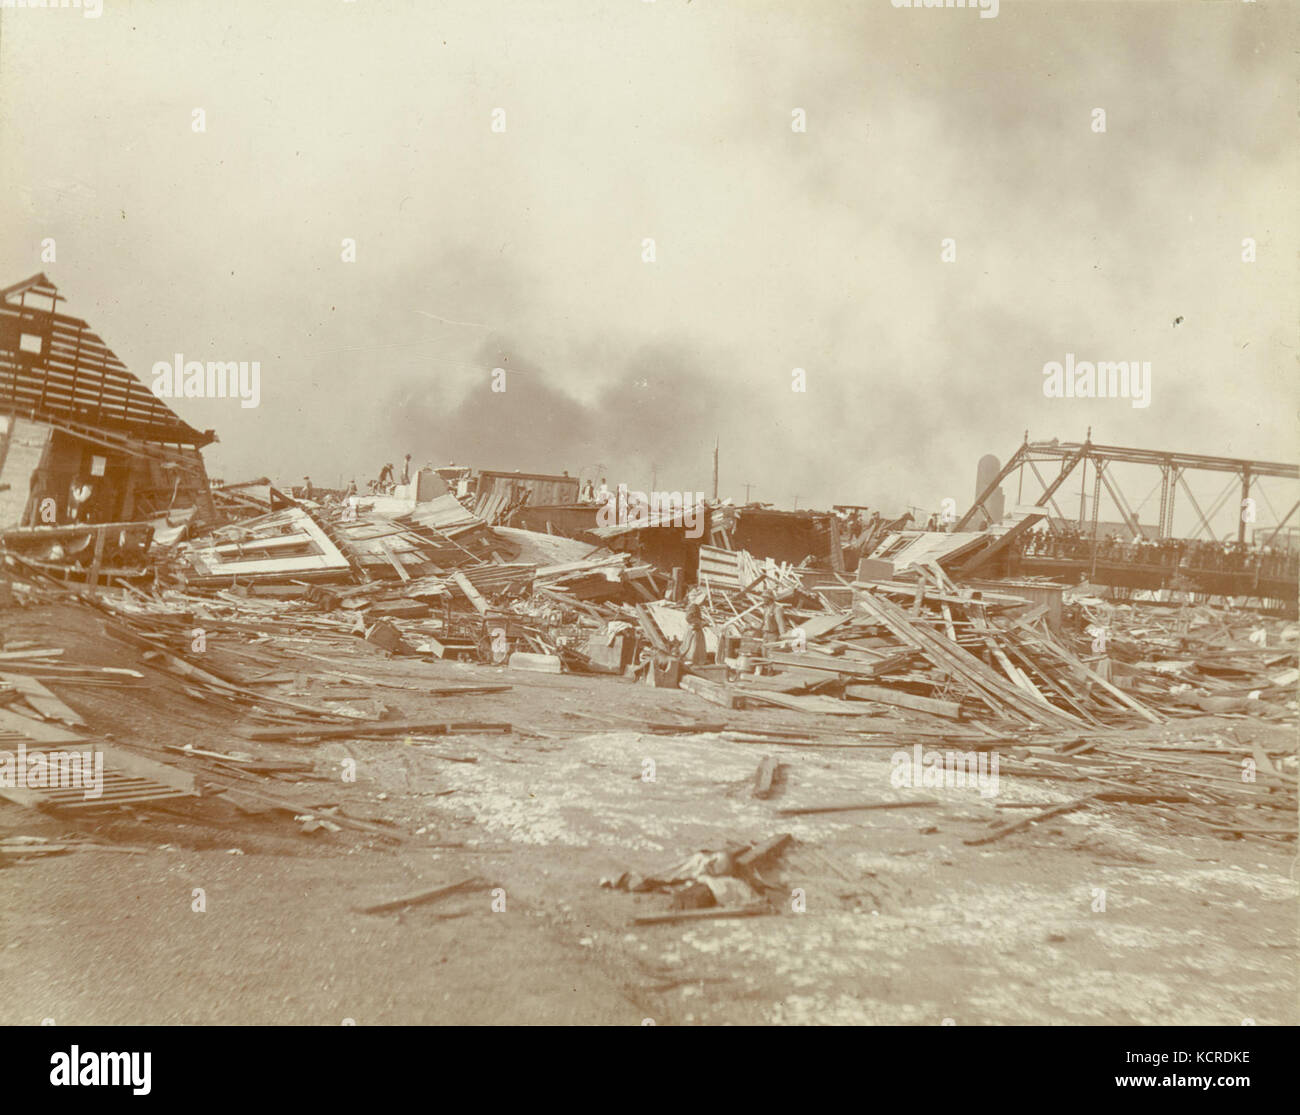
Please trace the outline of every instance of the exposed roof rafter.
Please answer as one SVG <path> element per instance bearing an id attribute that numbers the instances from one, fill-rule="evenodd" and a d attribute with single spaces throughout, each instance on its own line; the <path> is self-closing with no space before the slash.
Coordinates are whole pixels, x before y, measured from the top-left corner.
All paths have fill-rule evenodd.
<path id="1" fill-rule="evenodd" d="M 187 424 L 145 386 L 89 327 L 84 320 L 58 312 L 58 303 L 65 300 L 45 274 L 39 273 L 0 291 L 0 411 L 20 414 L 36 419 L 62 419 L 127 435 L 146 441 L 202 447 L 216 440 L 213 431 L 199 432 Z"/>

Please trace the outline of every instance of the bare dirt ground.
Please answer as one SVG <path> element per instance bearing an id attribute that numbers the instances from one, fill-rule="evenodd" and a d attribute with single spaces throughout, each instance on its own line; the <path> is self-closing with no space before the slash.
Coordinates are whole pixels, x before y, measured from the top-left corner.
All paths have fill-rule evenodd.
<path id="1" fill-rule="evenodd" d="M 1298 1012 L 1296 844 L 1190 836 L 1128 804 L 1066 814 L 983 847 L 962 844 L 1008 816 L 1008 803 L 1056 803 L 1072 798 L 1070 784 L 1002 775 L 995 800 L 968 789 L 897 790 L 889 784 L 891 747 L 779 747 L 733 742 L 714 734 L 650 734 L 644 725 L 669 719 L 790 727 L 835 725 L 836 717 L 718 709 L 683 691 L 654 690 L 619 679 L 554 676 L 440 662 L 389 660 L 361 643 L 338 668 L 381 676 L 386 685 L 363 691 L 322 679 L 319 659 L 303 659 L 311 699 L 377 699 L 396 716 L 511 721 L 513 734 L 310 744 L 249 744 L 226 712 L 194 698 L 100 633 L 86 610 L 55 607 L 0 613 L 7 637 L 65 647 L 67 661 L 133 666 L 148 676 L 138 690 L 47 683 L 104 735 L 166 760 L 165 743 L 313 759 L 314 779 L 268 782 L 268 791 L 318 809 L 331 805 L 403 836 L 399 843 L 352 831 L 303 833 L 289 814 L 245 815 L 218 798 L 108 816 L 55 817 L 0 801 L 0 835 L 87 836 L 142 851 L 93 850 L 15 863 L 0 872 L 0 1024 L 300 1023 L 317 1024 L 773 1024 L 1296 1024 Z M 787 831 L 795 841 L 762 875 L 780 895 L 775 916 L 633 927 L 633 916 L 669 910 L 668 897 L 601 889 L 600 878 L 665 869 L 701 849 L 753 843 Z M 937 807 L 780 817 L 779 806 L 910 797 L 938 798 Z M 357 908 L 468 878 L 481 880 L 465 892 L 396 914 L 361 914 Z M 779 794 L 763 802 L 750 796 L 754 767 L 767 754 L 788 765 Z M 512 684 L 505 694 L 430 698 L 420 686 L 466 682 Z M 358 763 L 355 783 L 340 776 L 347 757 Z"/>

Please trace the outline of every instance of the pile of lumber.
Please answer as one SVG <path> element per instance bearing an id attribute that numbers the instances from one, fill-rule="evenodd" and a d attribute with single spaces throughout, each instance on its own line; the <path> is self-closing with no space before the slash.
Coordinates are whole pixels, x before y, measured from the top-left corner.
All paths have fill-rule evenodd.
<path id="1" fill-rule="evenodd" d="M 1045 606 L 1033 606 L 1020 596 L 957 587 L 938 566 L 929 566 L 915 582 L 854 582 L 851 608 L 834 608 L 821 592 L 818 606 L 807 608 L 808 594 L 786 588 L 759 599 L 740 611 L 735 595 L 727 599 L 733 615 L 723 622 L 723 630 L 742 632 L 741 649 L 747 673 L 738 686 L 749 700 L 814 711 L 872 715 L 888 709 L 900 715 L 966 722 L 985 729 L 1065 730 L 1136 723 L 1162 724 L 1164 715 L 1114 681 L 1047 627 Z"/>
<path id="2" fill-rule="evenodd" d="M 693 668 L 680 684 L 714 705 L 734 710 L 766 706 L 840 717 L 829 739 L 819 725 L 797 740 L 731 724 L 723 735 L 739 742 L 843 746 L 895 746 L 904 741 L 944 742 L 1000 754 L 1001 773 L 1070 783 L 1069 811 L 1107 805 L 1137 808 L 1156 825 L 1220 836 L 1296 839 L 1296 744 L 1297 625 L 1189 604 L 1176 610 L 1089 602 L 1072 617 L 1072 630 L 1052 630 L 1045 606 L 1010 593 L 956 585 L 938 565 L 911 568 L 912 580 L 852 581 L 852 606 L 835 607 L 824 590 L 811 605 L 809 592 L 785 587 L 767 597 L 755 586 L 719 599 L 730 614 L 720 628 L 740 633 L 728 670 Z M 1065 804 L 1016 822 L 974 842 L 981 843 L 1066 810 Z"/>
<path id="3" fill-rule="evenodd" d="M 965 722 L 987 730 L 1061 731 L 1159 724 L 1204 712 L 1285 717 L 1295 693 L 1297 629 L 1254 617 L 1238 617 L 1234 631 L 1212 609 L 1198 608 L 1157 622 L 1131 607 L 1082 612 L 1072 636 L 1051 628 L 1046 609 L 1012 593 L 956 585 L 938 565 L 913 567 L 913 580 L 853 581 L 851 606 L 836 606 L 825 588 L 799 591 L 779 579 L 709 599 L 722 632 L 737 635 L 745 673 L 733 685 L 750 700 L 818 711 L 877 713 L 887 708 L 902 714 Z M 826 700 L 800 701 L 805 696 L 838 700 L 838 711 Z"/>
<path id="4" fill-rule="evenodd" d="M 1037 820 L 1066 811 L 1093 808 L 1125 808 L 1139 813 L 1157 829 L 1185 834 L 1291 841 L 1296 840 L 1297 784 L 1294 741 L 1281 736 L 1264 743 L 1243 731 L 1202 724 L 1190 733 L 1181 728 L 1112 730 L 1036 736 L 1029 742 L 1002 741 L 1007 749 L 1000 754 L 999 776 L 1038 778 L 1065 784 L 1070 801 L 1029 816 L 967 843 L 986 843 Z"/>

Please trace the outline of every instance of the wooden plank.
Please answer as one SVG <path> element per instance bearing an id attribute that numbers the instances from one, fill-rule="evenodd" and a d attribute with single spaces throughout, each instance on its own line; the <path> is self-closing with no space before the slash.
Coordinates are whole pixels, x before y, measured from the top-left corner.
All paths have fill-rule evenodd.
<path id="1" fill-rule="evenodd" d="M 80 783 L 74 786 L 28 787 L 24 785 L 0 788 L 0 795 L 20 804 L 65 809 L 94 809 L 129 803 L 145 803 L 167 799 L 198 796 L 193 775 L 143 756 L 117 748 L 108 748 L 80 741 L 80 746 L 59 748 L 61 754 L 79 754 L 99 769 L 102 779 L 99 796 L 88 797 L 86 787 Z M 42 746 L 28 751 L 29 762 L 36 755 L 50 752 L 52 748 Z"/>
<path id="2" fill-rule="evenodd" d="M 754 688 L 745 690 L 746 696 L 795 711 L 845 716 L 873 716 L 870 711 L 853 707 L 852 703 L 818 695 L 809 695 L 787 694 L 770 690 Z"/>
<path id="3" fill-rule="evenodd" d="M 1092 800 L 1092 796 L 1088 795 L 1041 811 L 1014 823 L 1000 828 L 985 836 L 963 840 L 964 844 L 973 846 L 986 844 L 997 840 L 1013 832 L 1019 831 L 1039 821 L 1079 808 Z"/>
<path id="4" fill-rule="evenodd" d="M 629 576 L 625 571 L 621 579 L 623 584 L 627 585 L 645 601 L 650 604 L 655 604 L 660 598 L 648 590 L 636 577 Z"/>
<path id="5" fill-rule="evenodd" d="M 391 546 L 385 538 L 377 539 L 377 544 L 388 561 L 403 582 L 409 582 L 412 578 L 398 559 Z"/>
<path id="6" fill-rule="evenodd" d="M 70 743 L 85 742 L 83 737 L 60 727 L 22 715 L 0 706 L 0 734 L 10 738 L 21 737 L 36 743 Z"/>
<path id="7" fill-rule="evenodd" d="M 985 646 L 1002 668 L 1007 677 L 1019 688 L 1041 703 L 1054 707 L 1032 682 L 1009 658 L 994 636 L 995 629 L 991 627 L 983 614 L 979 612 L 972 612 L 973 625 L 980 633 Z"/>
<path id="8" fill-rule="evenodd" d="M 725 907 L 717 907 L 677 911 L 663 914 L 643 915 L 633 919 L 632 925 L 644 925 L 665 924 L 683 921 L 712 920 L 737 917 L 749 917 L 775 914 L 775 910 L 765 905 L 756 904 L 751 906 Z"/>
<path id="9" fill-rule="evenodd" d="M 1053 676 L 1039 660 L 1030 658 L 1012 637 L 1009 631 L 1005 633 L 1007 640 L 1006 649 L 1027 667 L 1033 669 L 1047 686 L 1079 715 L 1091 724 L 1100 726 L 1101 722 L 1092 714 L 1078 694 L 1071 689 L 1063 680 Z"/>
<path id="10" fill-rule="evenodd" d="M 108 748 L 96 745 L 95 750 L 104 753 L 106 770 L 122 772 L 132 777 L 146 780 L 185 794 L 197 794 L 194 776 L 187 772 L 144 756 L 118 748 Z"/>
<path id="11" fill-rule="evenodd" d="M 1045 697 L 1022 672 L 1010 660 L 1004 651 L 991 636 L 986 635 L 982 638 L 986 647 L 1000 665 L 1007 676 L 1016 686 L 1036 700 L 1046 704 L 1050 704 Z"/>
<path id="12" fill-rule="evenodd" d="M 824 685 L 833 680 L 826 672 L 789 667 L 782 669 L 779 673 L 758 675 L 742 674 L 732 683 L 737 689 L 756 688 L 786 693 L 795 693 L 817 685 Z"/>
<path id="13" fill-rule="evenodd" d="M 445 643 L 432 635 L 424 634 L 419 637 L 424 643 L 428 645 L 429 652 L 441 659 L 446 657 L 449 651 L 457 648 L 452 647 L 449 642 Z M 465 646 L 472 646 L 465 641 L 461 642 L 465 642 Z M 458 649 L 465 649 L 465 647 L 461 647 Z"/>
<path id="14" fill-rule="evenodd" d="M 873 701 L 882 704 L 912 709 L 951 719 L 961 719 L 961 703 L 925 697 L 886 687 L 853 683 L 845 686 L 845 694 L 847 698 Z"/>
<path id="15" fill-rule="evenodd" d="M 1287 774 L 1280 771 L 1274 766 L 1266 753 L 1256 741 L 1250 741 L 1249 745 L 1257 766 L 1258 770 L 1286 785 L 1288 783 L 1296 784 L 1296 776 Z"/>
<path id="16" fill-rule="evenodd" d="M 745 708 L 744 698 L 726 687 L 698 676 L 688 674 L 679 678 L 679 688 L 684 689 L 713 704 L 730 709 Z"/>
<path id="17" fill-rule="evenodd" d="M 486 882 L 481 878 L 472 876 L 453 883 L 400 898 L 361 908 L 357 911 L 366 914 L 377 914 L 391 912 L 430 903 L 451 895 L 486 886 Z"/>
<path id="18" fill-rule="evenodd" d="M 773 793 L 773 783 L 781 764 L 773 756 L 765 756 L 760 762 L 755 774 L 752 796 L 759 799 L 767 799 Z"/>
<path id="19" fill-rule="evenodd" d="M 914 652 L 909 650 L 883 657 L 871 662 L 845 656 L 832 656 L 809 650 L 801 652 L 766 651 L 763 656 L 768 661 L 781 666 L 868 678 L 873 678 L 901 667 L 914 656 Z"/>
<path id="20" fill-rule="evenodd" d="M 936 799 L 918 799 L 914 800 L 893 802 L 856 802 L 833 804 L 821 806 L 795 807 L 781 808 L 777 812 L 782 815 L 791 816 L 837 812 L 877 810 L 936 806 L 942 804 Z"/>
<path id="21" fill-rule="evenodd" d="M 669 645 L 657 626 L 652 616 L 644 604 L 635 604 L 633 608 L 640 627 L 656 651 L 663 654 L 669 653 Z"/>
<path id="22" fill-rule="evenodd" d="M 830 554 L 832 570 L 841 574 L 845 572 L 838 516 L 832 516 L 830 520 Z"/>
<path id="23" fill-rule="evenodd" d="M 263 741 L 292 740 L 301 738 L 320 739 L 339 739 L 408 734 L 415 735 L 439 735 L 466 732 L 510 732 L 514 729 L 510 723 L 478 721 L 449 722 L 409 721 L 361 721 L 347 726 L 305 724 L 283 728 L 245 729 L 240 733 L 244 738 Z"/>
<path id="24" fill-rule="evenodd" d="M 106 528 L 101 527 L 95 531 L 95 541 L 91 567 L 86 582 L 88 591 L 93 595 L 99 592 L 99 578 L 103 563 L 103 556 L 105 541 Z"/>
<path id="25" fill-rule="evenodd" d="M 793 838 L 791 833 L 782 833 L 754 845 L 736 857 L 735 862 L 740 869 L 747 869 L 756 865 L 772 855 L 782 850 L 789 845 Z"/>
<path id="26" fill-rule="evenodd" d="M 48 718 L 58 720 L 72 727 L 82 727 L 86 725 L 80 715 L 60 700 L 35 678 L 25 675 L 0 672 L 0 684 L 6 684 L 20 691 L 27 702 L 38 712 Z"/>
<path id="27" fill-rule="evenodd" d="M 953 623 L 950 605 L 946 602 L 941 602 L 941 610 L 944 620 L 946 634 L 950 641 L 956 642 L 957 637 Z"/>
<path id="28" fill-rule="evenodd" d="M 1164 723 L 1167 719 L 1160 716 L 1144 705 L 1113 685 L 1099 674 L 1091 669 L 1071 652 L 1053 640 L 1038 635 L 1033 641 L 1052 652 L 1068 663 L 1077 671 L 1128 707 L 1139 713 L 1145 719 L 1152 723 Z"/>
<path id="29" fill-rule="evenodd" d="M 453 580 L 465 596 L 480 614 L 486 615 L 489 610 L 489 605 L 485 599 L 472 584 L 463 572 L 457 571 L 453 576 Z"/>
<path id="30" fill-rule="evenodd" d="M 968 683 L 973 693 L 1001 715 L 1007 715 L 1008 709 L 1031 723 L 1042 723 L 1054 727 L 1078 727 L 1084 724 L 1080 719 L 1045 702 L 1037 702 L 965 650 L 924 625 L 912 623 L 905 612 L 890 601 L 864 594 L 856 601 L 863 609 L 876 616 L 902 641 L 921 650 L 934 665 L 955 675 Z"/>
<path id="31" fill-rule="evenodd" d="M 940 593 L 933 591 L 925 592 L 926 601 L 939 601 L 966 607 L 986 608 L 993 607 L 1017 607 L 1026 605 L 1025 598 L 980 589 L 981 598 L 977 599 L 957 593 Z M 897 582 L 859 579 L 852 582 L 852 588 L 879 594 L 882 593 L 914 599 L 917 585 L 910 582 Z"/>

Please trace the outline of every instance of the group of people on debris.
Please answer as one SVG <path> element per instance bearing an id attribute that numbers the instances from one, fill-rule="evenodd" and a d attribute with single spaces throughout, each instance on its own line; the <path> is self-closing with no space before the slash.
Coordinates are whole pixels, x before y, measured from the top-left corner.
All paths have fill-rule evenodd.
<path id="1" fill-rule="evenodd" d="M 391 494 L 399 484 L 404 486 L 410 484 L 412 475 L 411 466 L 411 453 L 406 453 L 404 459 L 402 469 L 399 480 L 392 463 L 385 463 L 381 469 L 377 479 L 368 481 L 368 488 L 371 494 L 378 495 L 386 495 Z"/>
<path id="2" fill-rule="evenodd" d="M 1125 539 L 1112 532 L 1103 538 L 1094 540 L 1074 526 L 1055 531 L 1029 531 L 1022 542 L 1021 553 L 1027 556 L 1090 560 L 1095 556 L 1098 561 L 1229 573 L 1256 572 L 1268 577 L 1292 576 L 1300 565 L 1296 555 L 1266 545 L 1257 547 L 1234 541 L 1217 541 L 1149 538 Z"/>
<path id="3" fill-rule="evenodd" d="M 685 598 L 686 606 L 684 616 L 687 627 L 687 635 L 681 647 L 680 656 L 687 666 L 704 664 L 707 660 L 706 617 L 704 606 L 707 596 L 705 588 L 697 588 L 690 591 Z M 778 639 L 783 635 L 784 615 L 775 592 L 769 589 L 762 594 L 761 636 L 765 640 Z"/>
<path id="4" fill-rule="evenodd" d="M 385 495 L 392 494 L 397 486 L 410 484 L 412 476 L 411 463 L 411 453 L 406 453 L 399 479 L 395 473 L 393 463 L 385 463 L 381 469 L 378 478 L 367 481 L 367 488 L 370 495 Z M 308 500 L 317 500 L 323 493 L 315 487 L 310 476 L 304 476 L 302 485 L 296 494 L 301 498 Z M 358 487 L 355 478 L 349 482 L 343 496 L 345 502 L 358 496 Z"/>
<path id="5" fill-rule="evenodd" d="M 596 488 L 591 478 L 584 479 L 580 486 L 578 499 L 580 503 L 593 503 L 606 504 L 614 500 L 615 496 L 608 486 L 606 478 L 602 477 L 598 488 Z"/>

